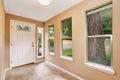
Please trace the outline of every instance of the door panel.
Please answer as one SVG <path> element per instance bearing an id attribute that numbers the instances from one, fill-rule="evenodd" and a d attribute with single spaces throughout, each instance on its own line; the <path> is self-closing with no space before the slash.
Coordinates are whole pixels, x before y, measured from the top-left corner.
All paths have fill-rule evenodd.
<path id="1" fill-rule="evenodd" d="M 32 63 L 34 61 L 35 47 L 31 46 L 36 44 L 31 44 L 34 43 L 35 43 L 35 25 L 30 23 L 27 23 L 19 21 L 11 20 L 11 28 L 12 26 L 11 31 L 11 45 L 12 43 L 11 48 L 10 54 L 12 55 L 10 55 L 11 59 L 12 62 L 11 67 L 14 67 L 22 65 L 29 63 Z M 30 29 L 27 29 L 28 28 Z"/>

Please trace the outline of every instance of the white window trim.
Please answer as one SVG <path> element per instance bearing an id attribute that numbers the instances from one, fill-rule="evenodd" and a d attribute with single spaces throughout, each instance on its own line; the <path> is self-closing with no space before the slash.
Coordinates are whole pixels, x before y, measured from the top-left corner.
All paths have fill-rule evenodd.
<path id="1" fill-rule="evenodd" d="M 40 58 L 44 56 L 44 39 L 43 41 L 44 37 L 44 33 L 43 30 L 44 31 L 42 27 L 37 27 L 37 58 Z M 40 56 L 38 56 L 38 29 L 41 29 L 42 30 L 42 55 Z"/>
<path id="2" fill-rule="evenodd" d="M 110 35 L 96 35 L 86 37 L 88 38 L 95 38 L 106 37 L 110 37 L 111 41 L 111 45 L 112 43 L 112 34 Z"/>
<path id="3" fill-rule="evenodd" d="M 73 60 L 73 58 L 71 57 L 61 55 L 60 58 L 61 58 L 68 61 L 72 62 Z"/>
<path id="4" fill-rule="evenodd" d="M 113 75 L 115 74 L 115 72 L 112 67 L 101 65 L 96 63 L 90 62 L 86 62 L 85 64 L 86 66 L 100 71 Z"/>
<path id="5" fill-rule="evenodd" d="M 111 35 L 96 35 L 88 36 L 88 38 L 98 37 L 112 37 L 112 33 Z M 113 38 L 111 38 L 111 39 L 112 39 Z"/>

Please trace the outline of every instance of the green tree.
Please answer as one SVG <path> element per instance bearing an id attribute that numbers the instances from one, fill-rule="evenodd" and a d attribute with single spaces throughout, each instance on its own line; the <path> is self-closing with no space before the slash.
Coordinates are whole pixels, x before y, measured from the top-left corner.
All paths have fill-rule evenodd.
<path id="1" fill-rule="evenodd" d="M 105 34 L 112 34 L 112 10 L 110 9 L 106 9 L 108 10 L 101 11 L 100 14 L 102 21 L 102 25 L 104 33 Z"/>
<path id="2" fill-rule="evenodd" d="M 70 18 L 68 19 L 67 19 L 63 21 L 62 22 L 62 31 L 63 35 L 62 33 L 63 36 L 72 37 L 72 19 Z"/>

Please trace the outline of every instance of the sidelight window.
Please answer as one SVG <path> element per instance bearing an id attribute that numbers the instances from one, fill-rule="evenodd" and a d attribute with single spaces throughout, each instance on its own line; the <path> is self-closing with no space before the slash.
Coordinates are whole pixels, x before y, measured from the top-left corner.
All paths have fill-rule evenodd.
<path id="1" fill-rule="evenodd" d="M 41 57 L 43 56 L 43 28 L 39 27 L 37 29 L 37 35 L 38 39 L 37 37 L 38 41 L 37 39 L 38 51 L 37 49 L 38 55 L 36 56 Z"/>

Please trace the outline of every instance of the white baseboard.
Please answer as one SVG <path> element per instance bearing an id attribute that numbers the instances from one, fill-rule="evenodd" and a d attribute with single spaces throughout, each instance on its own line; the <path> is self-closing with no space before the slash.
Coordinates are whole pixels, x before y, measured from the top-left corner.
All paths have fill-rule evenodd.
<path id="1" fill-rule="evenodd" d="M 5 80 L 6 74 L 7 71 L 12 69 L 10 68 L 6 68 L 4 71 L 4 75 L 3 80 Z"/>
<path id="2" fill-rule="evenodd" d="M 63 71 L 76 78 L 80 80 L 84 80 L 84 79 L 68 71 L 52 63 L 48 61 L 45 61 L 49 64 L 52 65 L 57 68 Z"/>
<path id="3" fill-rule="evenodd" d="M 40 60 L 38 61 L 34 61 L 34 63 L 44 62 L 46 60 Z"/>

